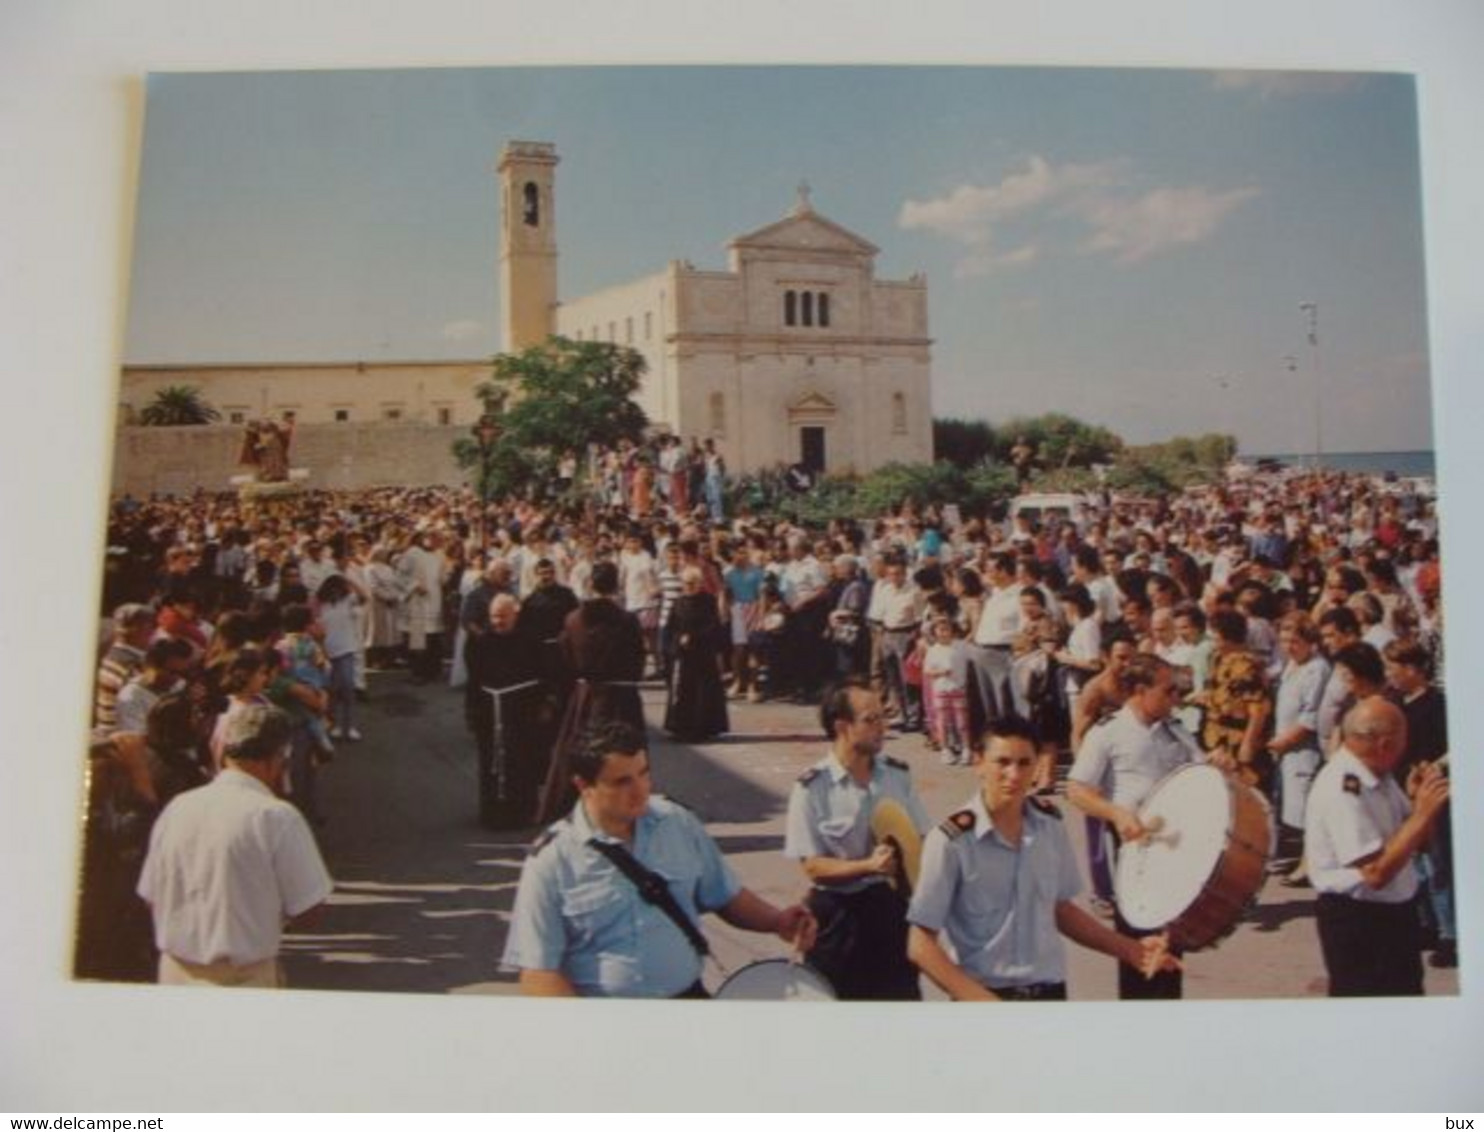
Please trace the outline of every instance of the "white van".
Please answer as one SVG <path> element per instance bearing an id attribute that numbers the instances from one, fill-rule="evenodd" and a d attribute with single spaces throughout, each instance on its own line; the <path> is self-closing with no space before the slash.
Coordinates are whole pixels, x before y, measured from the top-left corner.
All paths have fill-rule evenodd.
<path id="1" fill-rule="evenodd" d="M 1071 521 L 1080 533 L 1085 529 L 1092 515 L 1092 505 L 1088 497 L 1079 493 L 1033 493 L 1016 497 L 1010 504 L 1007 514 L 1008 530 L 1013 533 L 1016 526 L 1016 520 L 1023 517 L 1032 522 L 1044 524 L 1051 520 Z"/>

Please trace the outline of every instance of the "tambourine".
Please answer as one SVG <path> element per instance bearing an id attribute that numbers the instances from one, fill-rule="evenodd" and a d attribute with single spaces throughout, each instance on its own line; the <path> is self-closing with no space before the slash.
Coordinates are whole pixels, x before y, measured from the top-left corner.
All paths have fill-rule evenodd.
<path id="1" fill-rule="evenodd" d="M 896 867 L 888 879 L 895 889 L 904 896 L 909 897 L 917 883 L 921 862 L 922 839 L 907 811 L 896 800 L 882 799 L 873 810 L 870 823 L 874 845 L 888 844 L 896 851 Z"/>

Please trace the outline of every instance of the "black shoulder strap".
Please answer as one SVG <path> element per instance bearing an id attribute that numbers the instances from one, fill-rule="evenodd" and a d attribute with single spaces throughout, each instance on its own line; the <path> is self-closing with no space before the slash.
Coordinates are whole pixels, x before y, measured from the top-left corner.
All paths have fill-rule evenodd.
<path id="1" fill-rule="evenodd" d="M 708 942 L 678 903 L 664 878 L 645 867 L 623 846 L 593 838 L 588 841 L 589 846 L 604 856 L 633 883 L 642 899 L 662 911 L 683 933 L 691 945 L 703 959 L 711 954 Z"/>

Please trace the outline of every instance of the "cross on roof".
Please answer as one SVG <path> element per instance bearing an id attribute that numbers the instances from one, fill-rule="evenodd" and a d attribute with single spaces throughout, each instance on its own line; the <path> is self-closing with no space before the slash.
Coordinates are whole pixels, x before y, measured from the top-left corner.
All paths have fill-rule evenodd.
<path id="1" fill-rule="evenodd" d="M 795 209 L 795 213 L 803 213 L 812 211 L 812 205 L 810 199 L 811 187 L 807 180 L 801 180 L 797 188 L 798 200 Z"/>

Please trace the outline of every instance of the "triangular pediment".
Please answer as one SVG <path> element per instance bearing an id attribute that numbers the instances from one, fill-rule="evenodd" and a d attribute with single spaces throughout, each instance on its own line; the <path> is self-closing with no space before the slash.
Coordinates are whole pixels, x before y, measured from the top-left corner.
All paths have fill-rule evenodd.
<path id="1" fill-rule="evenodd" d="M 831 414 L 836 412 L 836 403 L 825 395 L 819 392 L 810 390 L 806 392 L 788 406 L 788 411 L 793 414 Z"/>
<path id="2" fill-rule="evenodd" d="M 765 227 L 735 238 L 728 246 L 733 249 L 818 251 L 828 251 L 854 256 L 874 256 L 879 250 L 875 245 L 811 210 L 793 214 Z"/>

